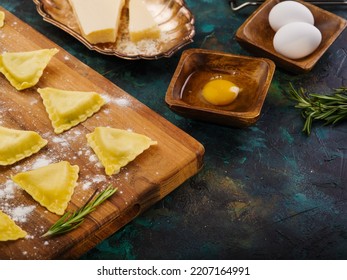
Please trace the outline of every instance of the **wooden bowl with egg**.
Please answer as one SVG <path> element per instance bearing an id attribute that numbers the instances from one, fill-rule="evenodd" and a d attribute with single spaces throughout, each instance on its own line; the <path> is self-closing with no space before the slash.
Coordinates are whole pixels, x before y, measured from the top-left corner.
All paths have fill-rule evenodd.
<path id="1" fill-rule="evenodd" d="M 338 37 L 345 28 L 347 24 L 346 20 L 334 14 L 307 2 L 299 1 L 295 1 L 307 7 L 312 14 L 314 19 L 314 27 L 320 31 L 321 35 L 321 40 L 317 48 L 311 53 L 303 57 L 293 59 L 282 54 L 275 50 L 274 45 L 274 37 L 276 33 L 271 27 L 269 21 L 269 14 L 274 7 L 282 1 L 278 0 L 268 0 L 263 3 L 238 29 L 235 36 L 240 45 L 255 55 L 265 57 L 274 61 L 278 67 L 280 67 L 294 73 L 302 73 L 309 72 L 315 65 L 322 56 Z M 287 13 L 290 14 L 290 9 L 287 9 Z M 306 33 L 310 36 L 315 37 L 310 33 Z M 300 47 L 296 49 L 300 52 Z M 287 37 L 285 33 L 283 37 Z"/>
<path id="2" fill-rule="evenodd" d="M 275 65 L 271 60 L 264 58 L 257 58 L 232 54 L 216 51 L 200 49 L 190 49 L 183 52 L 175 72 L 169 85 L 166 95 L 165 100 L 170 109 L 179 114 L 185 117 L 228 126 L 237 127 L 245 127 L 254 124 L 260 116 L 261 110 L 273 77 L 275 69 Z"/>

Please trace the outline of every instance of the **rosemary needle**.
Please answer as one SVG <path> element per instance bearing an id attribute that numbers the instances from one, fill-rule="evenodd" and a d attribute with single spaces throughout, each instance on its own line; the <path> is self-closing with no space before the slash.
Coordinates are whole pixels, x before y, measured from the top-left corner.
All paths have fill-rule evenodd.
<path id="1" fill-rule="evenodd" d="M 51 236 L 62 234 L 70 231 L 76 228 L 83 223 L 85 216 L 94 211 L 98 205 L 102 204 L 106 200 L 114 194 L 118 190 L 109 186 L 109 187 L 97 194 L 97 189 L 93 194 L 86 203 L 82 207 L 77 210 L 73 212 L 67 212 L 55 223 L 51 226 L 47 232 L 42 235 L 42 237 L 46 237 Z"/>
<path id="2" fill-rule="evenodd" d="M 316 94 L 308 94 L 302 87 L 298 90 L 295 89 L 291 83 L 290 85 L 290 98 L 297 102 L 296 108 L 302 109 L 302 115 L 305 120 L 304 126 L 302 130 L 309 135 L 311 131 L 312 124 L 314 120 L 321 120 L 325 121 L 325 124 L 335 124 L 340 121 L 347 118 L 347 87 L 341 87 L 333 90 L 333 91 L 330 95 Z"/>

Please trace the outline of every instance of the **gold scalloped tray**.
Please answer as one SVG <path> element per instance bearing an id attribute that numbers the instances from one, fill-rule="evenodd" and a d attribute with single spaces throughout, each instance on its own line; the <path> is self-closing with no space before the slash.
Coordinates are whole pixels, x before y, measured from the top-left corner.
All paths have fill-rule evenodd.
<path id="1" fill-rule="evenodd" d="M 184 0 L 144 0 L 159 26 L 161 33 L 161 37 L 156 40 L 143 40 L 135 44 L 129 40 L 128 23 L 128 1 L 126 1 L 121 17 L 121 22 L 117 41 L 114 43 L 90 44 L 81 34 L 78 24 L 68 0 L 32 0 L 36 5 L 37 10 L 44 20 L 58 27 L 74 37 L 90 49 L 108 55 L 114 55 L 121 58 L 133 60 L 138 59 L 158 59 L 164 57 L 169 57 L 178 50 L 184 46 L 192 42 L 195 34 L 194 21 L 194 17 L 190 11 L 186 6 Z"/>

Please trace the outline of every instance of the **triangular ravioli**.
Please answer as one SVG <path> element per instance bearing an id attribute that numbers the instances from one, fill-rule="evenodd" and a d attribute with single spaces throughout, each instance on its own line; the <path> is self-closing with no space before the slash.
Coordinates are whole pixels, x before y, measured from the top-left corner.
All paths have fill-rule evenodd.
<path id="1" fill-rule="evenodd" d="M 44 70 L 53 56 L 58 52 L 58 49 L 52 48 L 54 49 L 44 49 L 32 51 L 24 52 L 7 52 L 0 55 L 0 72 L 3 73 L 10 83 L 18 90 L 22 90 L 33 86 L 37 84 L 42 75 Z"/>
<path id="2" fill-rule="evenodd" d="M 43 139 L 39 134 L 33 131 L 28 131 L 11 129 L 0 126 L 0 165 L 9 165 L 14 163 L 24 158 L 28 157 L 37 152 L 43 147 L 47 144 L 47 140 Z"/>
<path id="3" fill-rule="evenodd" d="M 74 91 L 70 91 L 46 87 L 48 88 L 37 89 L 41 96 L 47 112 L 52 123 L 55 133 L 59 134 L 84 121 L 98 111 L 105 103 L 104 99 L 99 94 L 95 92 Z"/>
<path id="4" fill-rule="evenodd" d="M 63 214 L 72 196 L 78 177 L 79 167 L 76 165 L 72 166 L 68 161 L 62 161 L 61 162 L 55 163 L 29 171 L 23 172 L 12 176 L 12 180 L 33 197 L 39 203 L 50 211 L 59 215 Z"/>
<path id="5" fill-rule="evenodd" d="M 16 240 L 20 238 L 23 238 L 28 234 L 23 230 L 17 225 L 15 223 L 11 218 L 0 210 L 0 241 L 3 241 Z"/>
<path id="6" fill-rule="evenodd" d="M 156 146 L 157 142 L 144 135 L 125 130 L 106 127 L 97 127 L 93 132 L 86 135 L 88 143 L 94 151 L 102 164 L 105 168 L 105 174 L 110 175 L 117 174 L 120 170 L 120 168 L 126 165 L 131 161 L 132 161 L 145 150 L 149 148 L 152 144 Z"/>

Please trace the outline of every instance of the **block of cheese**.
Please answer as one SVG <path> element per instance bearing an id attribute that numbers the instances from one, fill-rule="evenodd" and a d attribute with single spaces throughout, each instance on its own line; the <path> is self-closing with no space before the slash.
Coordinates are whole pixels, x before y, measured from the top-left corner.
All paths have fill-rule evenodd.
<path id="1" fill-rule="evenodd" d="M 69 0 L 70 5 L 71 5 L 80 27 L 83 37 L 87 39 L 90 43 L 95 44 L 100 43 L 115 42 L 117 38 L 118 28 L 122 10 L 125 0 Z"/>
<path id="2" fill-rule="evenodd" d="M 160 30 L 158 25 L 149 11 L 144 1 L 142 0 L 129 0 L 129 27 L 130 41 L 137 42 L 144 39 L 156 39 L 160 37 Z"/>

